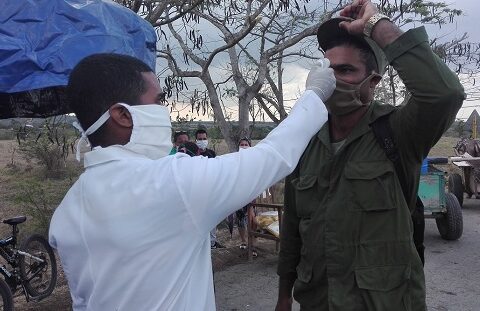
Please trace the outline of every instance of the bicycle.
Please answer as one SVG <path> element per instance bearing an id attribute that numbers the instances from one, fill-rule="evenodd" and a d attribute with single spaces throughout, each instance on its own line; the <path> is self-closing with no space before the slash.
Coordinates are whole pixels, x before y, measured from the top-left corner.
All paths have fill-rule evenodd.
<path id="1" fill-rule="evenodd" d="M 25 239 L 19 248 L 17 248 L 17 236 L 19 232 L 18 225 L 26 221 L 25 215 L 3 220 L 2 222 L 12 226 L 12 235 L 0 240 L 0 256 L 4 258 L 10 269 L 5 265 L 0 266 L 0 272 L 4 277 L 4 279 L 0 278 L 0 311 L 9 311 L 13 310 L 13 295 L 20 287 L 27 301 L 40 301 L 51 294 L 56 284 L 57 276 L 57 269 L 55 257 L 53 250 L 50 246 L 45 238 L 40 235 L 36 234 L 31 235 Z"/>

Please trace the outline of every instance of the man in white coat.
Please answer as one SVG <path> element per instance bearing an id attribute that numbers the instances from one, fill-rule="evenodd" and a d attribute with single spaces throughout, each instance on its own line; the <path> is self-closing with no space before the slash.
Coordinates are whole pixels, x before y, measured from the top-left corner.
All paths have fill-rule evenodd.
<path id="1" fill-rule="evenodd" d="M 327 112 L 323 103 L 335 89 L 335 78 L 327 60 L 323 60 L 311 70 L 307 79 L 306 91 L 293 108 L 289 116 L 262 141 L 254 147 L 211 159 L 203 157 L 191 157 L 182 153 L 167 157 L 171 147 L 171 127 L 168 109 L 163 106 L 164 95 L 155 75 L 147 65 L 132 57 L 113 54 L 96 54 L 83 59 L 72 71 L 67 89 L 70 104 L 85 132 L 83 138 L 88 140 L 94 149 L 84 156 L 85 171 L 69 191 L 52 218 L 49 235 L 50 244 L 57 249 L 70 287 L 74 310 L 175 310 L 215 310 L 209 238 L 209 231 L 225 217 L 254 199 L 264 190 L 293 171 L 303 151 L 311 138 L 327 120 Z"/>

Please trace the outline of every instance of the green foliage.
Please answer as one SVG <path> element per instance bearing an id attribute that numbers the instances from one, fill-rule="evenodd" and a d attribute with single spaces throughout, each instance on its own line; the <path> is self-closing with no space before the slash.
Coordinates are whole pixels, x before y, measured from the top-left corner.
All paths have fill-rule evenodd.
<path id="1" fill-rule="evenodd" d="M 66 160 L 73 147 L 76 137 L 74 130 L 72 130 L 70 125 L 65 123 L 63 117 L 54 117 L 45 120 L 44 125 L 39 128 L 24 126 L 17 129 L 17 138 L 19 145 L 19 153 L 28 161 L 33 160 L 38 164 L 44 168 L 47 177 L 62 177 L 64 173 L 66 165 Z"/>
<path id="2" fill-rule="evenodd" d="M 254 140 L 260 140 L 265 138 L 268 134 L 276 125 L 272 123 L 272 125 L 270 126 L 259 126 L 251 127 L 251 131 L 250 138 Z"/>
<path id="3" fill-rule="evenodd" d="M 208 129 L 208 135 L 211 141 L 212 138 L 213 139 L 220 140 L 224 138 L 222 134 L 219 126 L 214 126 Z"/>
<path id="4" fill-rule="evenodd" d="M 454 123 L 455 124 L 455 128 L 456 132 L 458 135 L 458 137 L 464 137 L 465 127 L 465 121 L 461 120 L 459 120 Z"/>

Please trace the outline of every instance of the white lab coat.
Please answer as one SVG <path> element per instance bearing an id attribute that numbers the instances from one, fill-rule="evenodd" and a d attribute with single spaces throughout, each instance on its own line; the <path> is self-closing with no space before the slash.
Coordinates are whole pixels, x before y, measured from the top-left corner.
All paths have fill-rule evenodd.
<path id="1" fill-rule="evenodd" d="M 97 148 L 85 155 L 85 171 L 69 191 L 52 218 L 49 235 L 50 244 L 57 249 L 70 287 L 74 310 L 122 311 L 141 310 L 202 310 L 215 310 L 209 231 L 229 214 L 250 202 L 267 188 L 293 171 L 303 151 L 311 138 L 327 120 L 327 112 L 322 102 L 314 92 L 306 91 L 287 118 L 264 139 L 254 147 L 214 158 L 192 157 L 182 154 L 151 160 L 117 145 L 104 148 Z"/>

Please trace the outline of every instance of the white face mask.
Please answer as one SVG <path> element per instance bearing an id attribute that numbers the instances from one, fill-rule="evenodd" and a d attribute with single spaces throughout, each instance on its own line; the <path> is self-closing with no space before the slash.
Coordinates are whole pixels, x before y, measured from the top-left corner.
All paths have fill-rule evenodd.
<path id="1" fill-rule="evenodd" d="M 127 108 L 132 116 L 133 122 L 133 128 L 130 140 L 124 147 L 132 151 L 146 156 L 151 159 L 155 160 L 168 155 L 172 147 L 171 136 L 171 124 L 169 111 L 167 107 L 155 104 L 130 106 L 125 104 L 121 104 Z"/>
<path id="2" fill-rule="evenodd" d="M 129 142 L 123 146 L 125 148 L 136 153 L 141 154 L 151 159 L 158 159 L 169 154 L 172 147 L 171 138 L 171 125 L 169 112 L 167 107 L 154 104 L 148 105 L 140 105 L 132 106 L 125 104 L 119 103 L 129 111 L 132 117 L 133 127 Z M 103 125 L 109 119 L 109 111 L 107 110 L 97 121 L 82 134 L 82 138 L 86 140 L 86 136 L 91 134 Z M 77 160 L 80 160 L 79 153 L 80 140 L 77 149 Z"/>
<path id="3" fill-rule="evenodd" d="M 207 148 L 208 144 L 208 140 L 196 140 L 196 143 L 198 147 L 202 150 L 205 150 Z"/>

